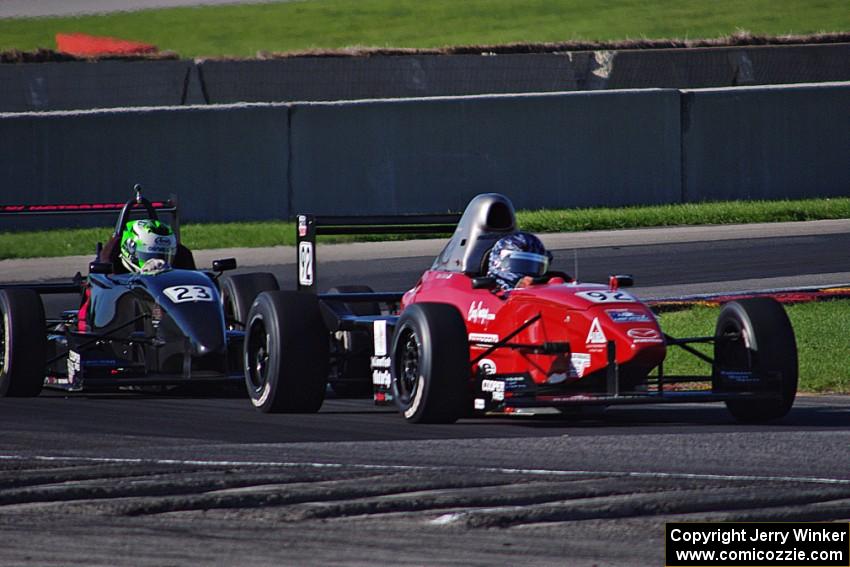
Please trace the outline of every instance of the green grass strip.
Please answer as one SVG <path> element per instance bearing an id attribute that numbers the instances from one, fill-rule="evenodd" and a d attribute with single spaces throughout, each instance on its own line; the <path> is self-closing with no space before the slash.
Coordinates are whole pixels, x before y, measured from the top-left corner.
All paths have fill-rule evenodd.
<path id="1" fill-rule="evenodd" d="M 798 350 L 800 375 L 799 391 L 822 393 L 850 393 L 850 365 L 847 360 L 850 349 L 850 340 L 847 333 L 847 323 L 850 319 L 850 300 L 833 300 L 789 305 L 785 306 L 795 332 Z M 720 308 L 712 307 L 695 307 L 687 310 L 662 314 L 659 318 L 663 331 L 674 337 L 712 336 Z M 711 375 L 711 366 L 676 347 L 670 347 L 664 367 L 665 373 L 685 375 Z M 701 344 L 698 349 L 711 356 L 711 348 Z"/>
<path id="2" fill-rule="evenodd" d="M 619 208 L 601 208 L 525 211 L 518 212 L 518 222 L 523 229 L 535 232 L 565 232 L 594 230 L 708 224 L 737 224 L 767 222 L 782 222 L 850 218 L 850 198 L 831 199 L 783 200 L 773 201 L 739 201 L 681 204 Z"/>
<path id="3" fill-rule="evenodd" d="M 518 211 L 517 216 L 521 229 L 539 233 L 707 224 L 726 224 L 797 221 L 850 218 L 850 198 L 786 201 L 760 201 L 708 203 L 621 208 L 601 208 L 558 210 Z M 206 249 L 236 247 L 262 247 L 280 245 L 295 245 L 294 223 L 279 221 L 195 224 L 188 223 L 182 226 L 182 241 L 192 249 Z M 103 228 L 59 229 L 46 231 L 0 232 L 0 259 L 64 256 L 94 253 L 96 241 L 104 242 L 111 233 L 112 227 Z M 355 237 L 320 237 L 323 243 L 353 241 Z M 381 236 L 362 236 L 355 239 L 362 241 L 388 240 L 393 237 Z"/>
<path id="4" fill-rule="evenodd" d="M 251 5 L 176 8 L 73 17 L 15 19 L 0 20 L 0 50 L 54 48 L 54 34 L 77 32 L 112 36 L 151 43 L 184 56 L 253 56 L 259 51 L 284 51 L 355 46 L 424 48 L 463 45 L 653 38 L 711 38 L 729 35 L 744 29 L 756 34 L 773 35 L 844 31 L 850 29 L 850 11 L 845 0 L 820 0 L 814 3 L 789 0 L 616 0 L 589 2 L 582 0 L 392 0 L 305 0 Z"/>

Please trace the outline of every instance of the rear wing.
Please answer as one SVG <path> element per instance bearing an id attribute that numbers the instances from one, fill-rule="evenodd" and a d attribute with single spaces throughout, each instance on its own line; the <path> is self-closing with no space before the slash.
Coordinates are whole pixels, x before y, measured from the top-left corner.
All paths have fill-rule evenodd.
<path id="1" fill-rule="evenodd" d="M 300 213 L 297 217 L 296 230 L 298 274 L 297 290 L 317 294 L 317 282 L 316 239 L 318 235 L 398 234 L 437 235 L 453 233 L 462 214 L 431 214 L 352 216 L 323 216 Z"/>
<path id="2" fill-rule="evenodd" d="M 0 205 L 0 217 L 58 216 L 69 215 L 114 215 L 120 212 L 119 219 L 125 218 L 124 209 L 128 203 L 81 203 L 79 204 L 50 204 L 28 205 Z M 150 201 L 151 209 L 157 213 L 164 213 L 170 215 L 169 223 L 179 241 L 179 221 L 177 199 L 175 195 L 171 195 L 166 201 Z M 135 204 L 126 211 L 127 216 L 131 215 L 138 211 L 146 212 L 146 208 L 141 204 Z"/>

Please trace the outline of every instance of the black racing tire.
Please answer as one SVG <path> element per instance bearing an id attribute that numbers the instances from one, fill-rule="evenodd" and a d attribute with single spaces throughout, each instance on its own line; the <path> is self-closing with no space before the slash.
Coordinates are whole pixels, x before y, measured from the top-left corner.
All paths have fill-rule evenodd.
<path id="1" fill-rule="evenodd" d="M 471 377 L 468 339 L 465 323 L 459 311 L 452 305 L 436 303 L 416 303 L 406 308 L 399 319 L 393 337 L 391 353 L 391 389 L 395 403 L 407 421 L 413 423 L 452 423 L 467 412 L 469 382 Z"/>
<path id="2" fill-rule="evenodd" d="M 279 284 L 275 276 L 270 273 L 259 272 L 259 273 L 236 274 L 223 278 L 221 284 L 221 297 L 225 320 L 228 329 L 242 330 L 249 311 L 256 297 L 263 291 L 279 291 Z"/>
<path id="3" fill-rule="evenodd" d="M 373 387 L 371 377 L 371 336 L 365 332 L 351 332 L 352 351 L 363 352 L 363 356 L 356 356 L 341 360 L 336 363 L 336 380 L 330 379 L 330 386 L 336 395 L 342 397 L 355 397 L 359 398 L 371 396 L 373 392 Z M 346 309 L 357 316 L 375 316 L 381 314 L 380 307 L 377 302 L 342 302 Z M 373 293 L 374 291 L 370 286 L 362 285 L 341 285 L 329 289 L 327 294 L 340 293 Z"/>
<path id="4" fill-rule="evenodd" d="M 318 299 L 315 295 L 290 291 L 267 291 L 259 294 L 252 305 L 247 318 L 243 357 L 247 390 L 252 403 L 259 410 L 268 413 L 316 413 L 324 401 L 328 370 L 329 350 L 328 331 L 324 324 L 319 309 Z"/>
<path id="5" fill-rule="evenodd" d="M 33 397 L 39 395 L 44 384 L 47 346 L 47 338 L 45 316 L 42 301 L 35 291 L 24 289 L 0 290 L 0 397 Z"/>
<path id="6" fill-rule="evenodd" d="M 715 334 L 718 338 L 729 333 L 740 333 L 741 338 L 736 340 L 715 340 L 713 375 L 715 383 L 719 382 L 721 372 L 748 372 L 761 380 L 771 379 L 775 381 L 779 396 L 776 400 L 752 399 L 728 400 L 725 405 L 737 421 L 747 423 L 765 422 L 781 418 L 789 412 L 796 396 L 798 381 L 798 360 L 796 342 L 792 326 L 782 305 L 772 298 L 751 298 L 730 302 L 724 305 L 718 318 Z"/>

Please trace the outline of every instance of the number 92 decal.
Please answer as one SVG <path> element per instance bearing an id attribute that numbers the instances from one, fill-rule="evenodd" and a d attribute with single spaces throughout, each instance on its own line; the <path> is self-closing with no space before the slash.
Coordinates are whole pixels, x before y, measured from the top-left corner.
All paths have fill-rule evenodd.
<path id="1" fill-rule="evenodd" d="M 214 301 L 214 296 L 212 288 L 206 286 L 196 285 L 187 285 L 183 286 L 174 286 L 164 289 L 163 292 L 171 301 L 175 303 L 203 301 Z"/>
<path id="2" fill-rule="evenodd" d="M 628 293 L 623 291 L 609 290 L 601 290 L 597 291 L 576 292 L 576 295 L 591 302 L 597 303 L 614 302 L 636 302 L 636 299 Z"/>

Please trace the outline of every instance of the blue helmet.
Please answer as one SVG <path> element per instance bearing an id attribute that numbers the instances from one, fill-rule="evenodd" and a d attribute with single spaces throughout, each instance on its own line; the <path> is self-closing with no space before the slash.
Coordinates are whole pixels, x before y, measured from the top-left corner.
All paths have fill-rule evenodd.
<path id="1" fill-rule="evenodd" d="M 505 290 L 512 289 L 523 277 L 528 276 L 536 277 L 541 276 L 547 272 L 551 255 L 540 240 L 535 235 L 525 232 L 517 232 L 499 239 L 491 250 L 488 268 L 488 276 L 495 278 L 498 284 Z"/>

